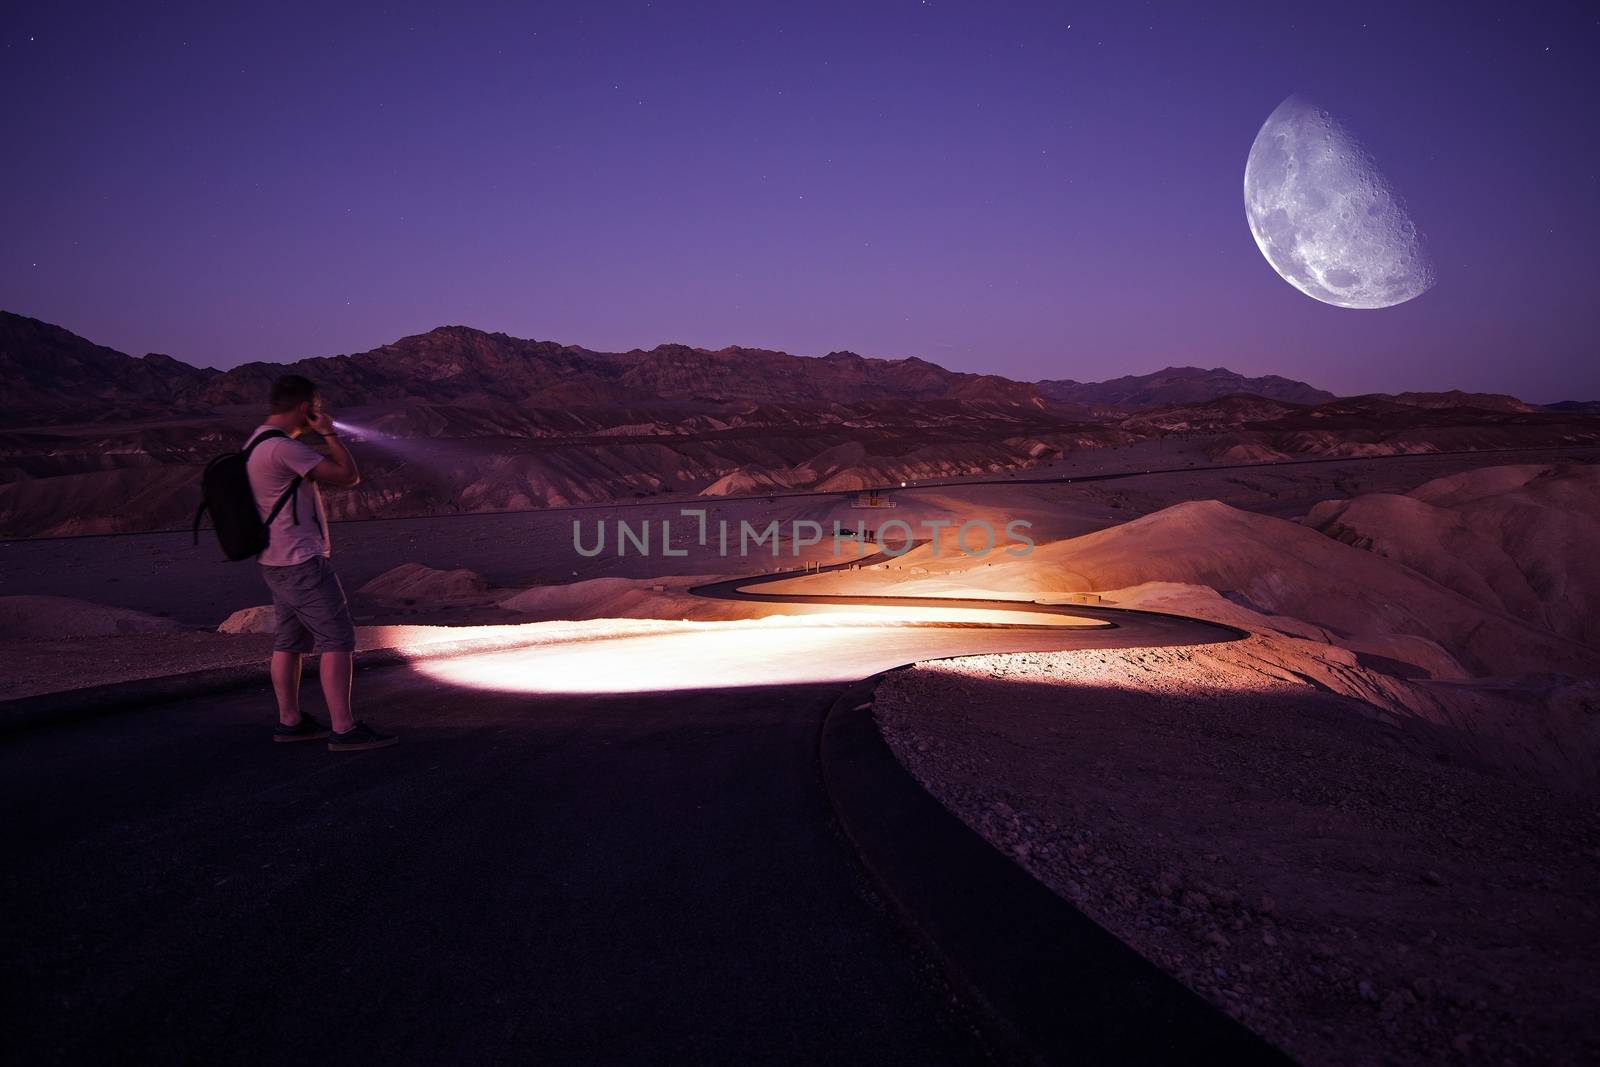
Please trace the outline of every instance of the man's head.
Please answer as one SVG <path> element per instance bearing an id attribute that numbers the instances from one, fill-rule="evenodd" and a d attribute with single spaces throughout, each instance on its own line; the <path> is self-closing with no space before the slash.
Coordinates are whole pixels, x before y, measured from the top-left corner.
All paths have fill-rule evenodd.
<path id="1" fill-rule="evenodd" d="M 280 377 L 274 382 L 270 396 L 271 409 L 274 421 L 286 424 L 296 430 L 309 426 L 315 417 L 320 406 L 315 385 L 308 379 L 300 375 L 288 374 Z"/>

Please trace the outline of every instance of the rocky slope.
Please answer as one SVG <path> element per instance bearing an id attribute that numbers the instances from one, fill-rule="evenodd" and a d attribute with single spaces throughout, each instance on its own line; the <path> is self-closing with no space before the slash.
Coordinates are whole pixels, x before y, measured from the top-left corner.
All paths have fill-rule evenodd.
<path id="1" fill-rule="evenodd" d="M 1363 639 L 1377 641 L 1396 634 L 1437 645 L 1472 675 L 1519 675 L 1557 670 L 1575 674 L 1600 673 L 1600 651 L 1506 613 L 1498 603 L 1475 601 L 1395 561 L 1350 547 L 1313 529 L 1274 518 L 1242 512 L 1212 501 L 1186 503 L 1102 532 L 1039 548 L 1026 562 L 995 565 L 989 579 L 1005 589 L 1006 583 L 1048 581 L 1051 588 L 1105 590 L 1162 581 L 1209 587 L 1251 611 L 1303 620 L 1325 629 L 1332 641 L 1364 648 Z M 1408 655 L 1385 649 L 1377 653 L 1400 664 L 1414 663 Z"/>
<path id="2" fill-rule="evenodd" d="M 1600 648 L 1600 535 L 1600 467 L 1535 465 L 1488 468 L 1430 482 L 1406 494 L 1374 494 L 1319 504 L 1307 517 L 1307 525 L 1329 537 L 1393 561 L 1471 599 L 1571 639 Z"/>

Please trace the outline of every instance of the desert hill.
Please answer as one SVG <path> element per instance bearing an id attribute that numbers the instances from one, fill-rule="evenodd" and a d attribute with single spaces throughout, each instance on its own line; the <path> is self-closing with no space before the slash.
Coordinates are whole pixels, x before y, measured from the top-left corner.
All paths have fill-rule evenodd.
<path id="1" fill-rule="evenodd" d="M 1210 587 L 1250 610 L 1309 621 L 1345 637 L 1403 635 L 1436 643 L 1474 675 L 1539 673 L 1553 669 L 1585 674 L 1600 670 L 1600 649 L 1587 647 L 1504 611 L 1495 601 L 1478 602 L 1402 563 L 1354 548 L 1318 531 L 1272 517 L 1240 511 L 1212 500 L 1181 504 L 1104 531 L 1039 547 L 1027 560 L 994 565 L 984 579 L 998 588 L 1110 590 L 1160 581 Z"/>
<path id="2" fill-rule="evenodd" d="M 1474 601 L 1600 649 L 1600 469 L 1588 466 L 1530 466 L 1486 468 L 1429 482 L 1406 494 L 1374 494 L 1319 504 L 1307 517 L 1307 525 L 1330 537 L 1394 561 Z"/>

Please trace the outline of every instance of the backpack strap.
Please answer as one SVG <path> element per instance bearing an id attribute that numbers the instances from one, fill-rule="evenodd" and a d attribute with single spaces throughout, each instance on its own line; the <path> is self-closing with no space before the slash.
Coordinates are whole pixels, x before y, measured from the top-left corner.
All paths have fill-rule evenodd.
<path id="1" fill-rule="evenodd" d="M 304 480 L 304 476 L 295 476 L 264 520 L 263 525 L 269 527 L 286 504 L 290 506 L 293 525 L 299 526 L 298 507 L 298 490 Z M 256 446 L 266 440 L 274 438 L 288 438 L 288 434 L 276 429 L 269 429 L 256 437 L 246 447 L 243 452 L 247 464 L 250 455 Z M 320 518 L 317 518 L 318 528 L 322 530 Z M 324 529 L 322 535 L 327 536 Z"/>
<path id="2" fill-rule="evenodd" d="M 198 546 L 199 540 L 198 536 L 202 521 L 207 509 L 206 503 L 202 502 L 197 510 L 193 520 L 192 527 L 193 545 Z"/>
<path id="3" fill-rule="evenodd" d="M 276 502 L 262 524 L 269 528 L 286 503 L 290 503 L 294 525 L 298 525 L 298 508 L 297 491 L 303 480 L 303 476 L 296 476 Z M 251 454 L 257 446 L 267 440 L 278 438 L 288 439 L 289 435 L 281 430 L 268 429 L 249 442 L 243 452 L 247 465 Z"/>
<path id="4" fill-rule="evenodd" d="M 270 512 L 263 521 L 264 526 L 270 528 L 271 524 L 287 503 L 294 501 L 292 513 L 294 517 L 294 524 L 298 526 L 297 507 L 297 491 L 304 478 L 297 476 L 289 483 L 288 487 L 276 502 Z"/>
<path id="5" fill-rule="evenodd" d="M 313 516 L 313 521 L 318 527 L 320 533 L 326 538 L 327 532 L 323 524 L 322 517 L 314 509 Z M 296 495 L 291 504 L 291 509 L 294 526 L 299 524 L 298 511 L 298 496 Z"/>
<path id="6" fill-rule="evenodd" d="M 287 439 L 289 435 L 281 430 L 269 429 L 252 439 L 243 450 L 242 454 L 247 462 L 254 449 L 264 441 L 275 438 L 283 438 Z"/>

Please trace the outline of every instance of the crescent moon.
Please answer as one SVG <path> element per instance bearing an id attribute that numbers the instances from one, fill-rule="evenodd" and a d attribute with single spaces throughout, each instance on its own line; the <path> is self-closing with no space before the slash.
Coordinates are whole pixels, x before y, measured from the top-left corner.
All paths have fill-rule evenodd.
<path id="1" fill-rule="evenodd" d="M 1434 270 L 1417 229 L 1398 196 L 1354 137 L 1330 114 L 1293 95 L 1275 109 L 1258 132 L 1248 156 L 1244 176 L 1245 211 L 1254 239 L 1267 261 L 1283 279 L 1313 299 L 1344 308 L 1373 309 L 1394 306 L 1418 297 L 1435 283 Z"/>

